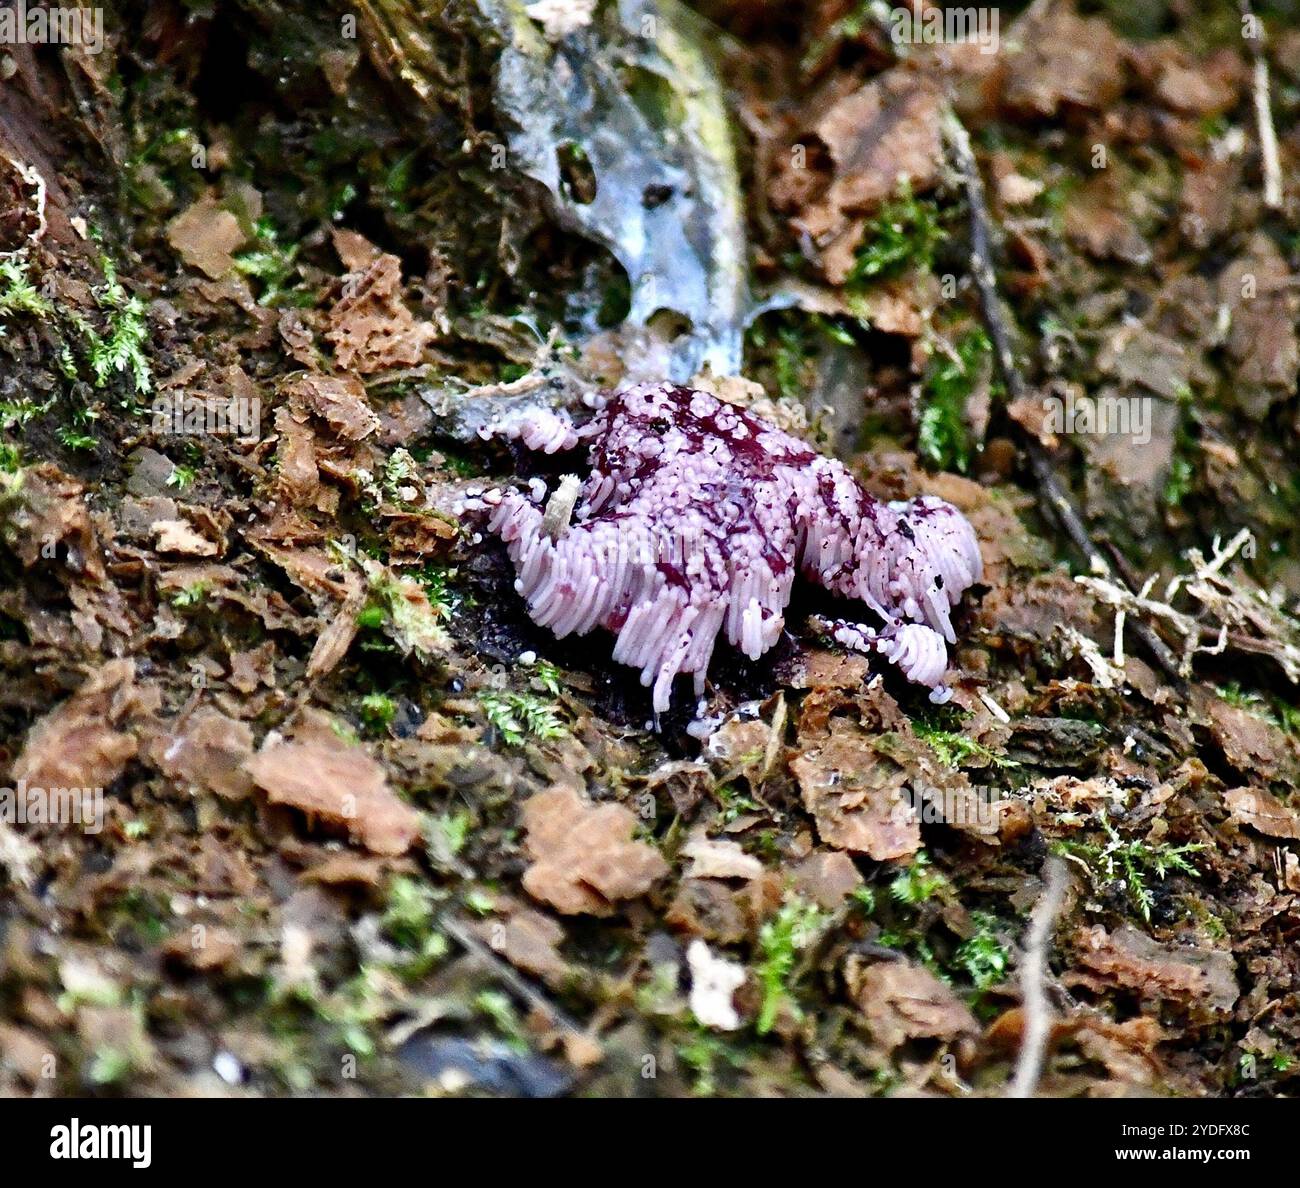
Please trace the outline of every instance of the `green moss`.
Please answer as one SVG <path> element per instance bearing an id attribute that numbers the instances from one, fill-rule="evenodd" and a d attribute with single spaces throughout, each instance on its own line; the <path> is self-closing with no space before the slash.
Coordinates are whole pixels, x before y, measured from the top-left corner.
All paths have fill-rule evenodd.
<path id="1" fill-rule="evenodd" d="M 37 316 L 45 316 L 54 312 L 51 303 L 41 296 L 28 277 L 28 263 L 21 255 L 0 260 L 0 317 L 22 314 Z"/>
<path id="2" fill-rule="evenodd" d="M 417 483 L 419 475 L 419 468 L 412 454 L 404 448 L 398 447 L 387 460 L 384 466 L 382 484 L 384 494 L 395 503 L 404 502 L 400 494 L 401 489 Z"/>
<path id="3" fill-rule="evenodd" d="M 939 728 L 922 721 L 915 721 L 913 725 L 914 733 L 928 743 L 944 765 L 954 768 L 959 768 L 972 758 L 979 759 L 999 768 L 1010 768 L 1018 766 L 1017 762 L 995 752 L 986 746 L 957 732 Z"/>
<path id="4" fill-rule="evenodd" d="M 497 990 L 483 990 L 475 996 L 473 1004 L 476 1011 L 491 1021 L 497 1031 L 509 1046 L 517 1052 L 526 1054 L 530 1049 L 528 1035 L 518 1011 L 507 994 Z"/>
<path id="5" fill-rule="evenodd" d="M 264 306 L 295 306 L 308 307 L 314 304 L 315 296 L 294 287 L 298 270 L 297 259 L 299 244 L 283 245 L 274 223 L 264 216 L 254 224 L 253 233 L 254 246 L 236 256 L 234 261 L 236 269 L 243 274 L 260 282 L 261 288 L 257 302 Z"/>
<path id="6" fill-rule="evenodd" d="M 714 791 L 720 807 L 719 824 L 729 824 L 745 813 L 756 812 L 759 808 L 758 804 L 750 797 L 744 794 L 732 784 L 726 783 L 719 785 Z"/>
<path id="7" fill-rule="evenodd" d="M 416 949 L 420 947 L 431 930 L 435 916 L 435 911 L 432 893 L 427 883 L 422 880 L 406 876 L 396 876 L 389 884 L 386 904 L 380 921 L 383 931 L 393 942 L 406 949 Z"/>
<path id="8" fill-rule="evenodd" d="M 1078 176 L 1074 173 L 1064 172 L 1047 186 L 1041 195 L 1041 199 L 1047 211 L 1055 232 L 1059 236 L 1064 234 L 1064 225 L 1065 213 L 1077 194 L 1082 184 Z"/>
<path id="9" fill-rule="evenodd" d="M 400 957 L 385 961 L 382 967 L 408 981 L 421 977 L 450 951 L 449 941 L 437 928 L 437 896 L 430 884 L 422 878 L 397 876 L 389 884 L 386 903 L 379 921 L 384 935 L 401 953 Z"/>
<path id="10" fill-rule="evenodd" d="M 69 449 L 76 451 L 92 452 L 96 450 L 99 444 L 99 439 L 69 426 L 61 426 L 56 431 L 56 435 L 62 444 Z"/>
<path id="11" fill-rule="evenodd" d="M 530 676 L 532 682 L 554 697 L 558 697 L 562 689 L 562 681 L 559 669 L 545 661 L 540 661 L 531 669 Z"/>
<path id="12" fill-rule="evenodd" d="M 493 690 L 487 690 L 480 693 L 478 698 L 488 720 L 509 746 L 521 746 L 529 736 L 544 741 L 567 737 L 568 731 L 559 718 L 554 705 L 532 694 Z"/>
<path id="13" fill-rule="evenodd" d="M 436 565 L 428 565 L 405 571 L 406 575 L 420 585 L 425 593 L 435 616 L 444 621 L 450 618 L 453 612 L 473 604 L 473 598 L 453 585 L 458 575 L 458 570 L 452 567 Z"/>
<path id="14" fill-rule="evenodd" d="M 383 607 L 378 605 L 371 605 L 364 608 L 357 614 L 356 621 L 360 628 L 371 630 L 378 630 L 382 628 L 387 620 L 387 614 Z"/>
<path id="15" fill-rule="evenodd" d="M 851 898 L 856 904 L 862 915 L 870 917 L 876 911 L 877 901 L 875 890 L 871 887 L 864 884 L 855 888 L 851 894 Z"/>
<path id="16" fill-rule="evenodd" d="M 954 964 L 968 976 L 978 991 L 983 991 L 1004 981 L 1010 966 L 1010 952 L 1002 943 L 998 935 L 999 920 L 985 912 L 974 912 L 971 917 L 976 926 L 976 932 L 957 949 L 954 955 Z"/>
<path id="17" fill-rule="evenodd" d="M 197 477 L 194 468 L 175 463 L 173 463 L 173 468 L 166 481 L 167 485 L 181 491 L 187 490 L 193 485 Z"/>
<path id="18" fill-rule="evenodd" d="M 852 330 L 841 321 L 818 314 L 809 314 L 793 310 L 785 310 L 772 313 L 754 323 L 746 334 L 746 372 L 762 380 L 783 399 L 800 401 L 813 382 L 812 368 L 819 353 L 828 344 L 850 346 L 858 344 Z"/>
<path id="19" fill-rule="evenodd" d="M 972 327 L 962 334 L 951 352 L 935 352 L 930 359 L 922 384 L 921 409 L 918 427 L 918 449 L 922 456 L 938 467 L 965 473 L 969 470 L 973 449 L 965 414 L 967 401 L 981 377 L 991 365 L 992 345 L 985 331 L 979 327 Z"/>
<path id="20" fill-rule="evenodd" d="M 104 316 L 105 328 L 98 331 L 88 318 L 75 310 L 58 310 L 39 293 L 28 276 L 28 263 L 21 255 L 0 260 L 0 334 L 4 333 L 3 319 L 24 315 L 50 319 L 50 330 L 56 340 L 56 363 L 66 378 L 74 382 L 80 374 L 70 340 L 80 340 L 80 350 L 96 388 L 104 388 L 117 373 L 129 376 L 135 393 L 148 393 L 153 385 L 151 368 L 144 349 L 149 337 L 143 302 L 136 296 L 128 296 L 118 279 L 114 262 L 106 255 L 100 258 L 105 282 L 93 291 L 96 304 Z M 21 427 L 52 409 L 53 398 L 39 405 L 29 396 L 0 404 L 0 422 L 6 428 Z M 84 429 L 99 414 L 83 408 L 74 415 L 78 426 L 55 427 L 57 436 L 70 450 L 95 450 L 99 440 Z"/>
<path id="21" fill-rule="evenodd" d="M 697 1025 L 686 1038 L 678 1043 L 675 1050 L 679 1060 L 693 1075 L 691 1092 L 695 1097 L 713 1097 L 719 1092 L 719 1075 L 724 1065 L 736 1070 L 742 1066 L 741 1058 L 728 1041 L 703 1027 Z"/>
<path id="22" fill-rule="evenodd" d="M 1165 478 L 1162 493 L 1163 503 L 1170 508 L 1180 508 L 1195 488 L 1198 471 L 1197 461 L 1200 455 L 1200 445 L 1192 431 L 1197 415 L 1190 390 L 1183 388 L 1178 391 L 1178 421 L 1174 433 L 1173 452 L 1169 470 Z"/>
<path id="23" fill-rule="evenodd" d="M 897 902 L 914 906 L 929 900 L 947 885 L 948 880 L 941 872 L 930 870 L 930 859 L 924 850 L 919 850 L 913 858 L 912 862 L 890 881 L 890 896 Z"/>
<path id="24" fill-rule="evenodd" d="M 133 1060 L 128 1053 L 114 1047 L 106 1045 L 98 1048 L 86 1072 L 87 1079 L 93 1084 L 103 1086 L 116 1084 L 125 1080 L 134 1068 Z"/>
<path id="25" fill-rule="evenodd" d="M 1163 487 L 1162 496 L 1164 503 L 1171 508 L 1178 508 L 1193 488 L 1195 472 L 1192 462 L 1181 453 L 1176 453 L 1171 462 L 1170 468 Z"/>
<path id="26" fill-rule="evenodd" d="M 404 654 L 415 653 L 419 659 L 427 661 L 443 654 L 449 645 L 449 640 L 440 623 L 447 617 L 447 608 L 427 597 L 421 583 L 406 577 L 398 577 L 377 562 L 362 558 L 362 564 L 370 583 L 368 604 L 357 615 L 358 625 L 365 628 L 385 631 Z"/>
<path id="27" fill-rule="evenodd" d="M 834 21 L 829 26 L 810 41 L 801 61 L 802 67 L 806 72 L 815 69 L 832 49 L 844 42 L 857 40 L 864 31 L 875 28 L 877 23 L 876 0 L 857 0 L 846 13 Z"/>
<path id="28" fill-rule="evenodd" d="M 784 398 L 797 400 L 804 387 L 803 367 L 809 354 L 802 333 L 794 327 L 784 326 L 778 331 L 774 362 L 778 393 Z"/>
<path id="29" fill-rule="evenodd" d="M 425 816 L 422 829 L 428 851 L 434 860 L 447 863 L 460 854 L 468 842 L 473 826 L 473 816 L 467 811 Z"/>
<path id="30" fill-rule="evenodd" d="M 1104 881 L 1121 883 L 1130 902 L 1146 923 L 1150 923 L 1154 898 L 1147 884 L 1151 877 L 1163 882 L 1170 873 L 1179 872 L 1198 878 L 1200 873 L 1186 856 L 1199 851 L 1205 847 L 1198 843 L 1173 846 L 1163 842 L 1153 843 L 1143 839 L 1124 840 L 1109 821 L 1103 820 L 1102 825 L 1110 839 L 1105 846 L 1073 841 L 1060 841 L 1054 847 L 1057 851 L 1080 856 Z"/>
<path id="31" fill-rule="evenodd" d="M 395 718 L 397 710 L 396 702 L 384 693 L 372 693 L 362 697 L 359 706 L 360 715 L 364 723 L 373 730 L 384 731 L 389 727 Z"/>
<path id="32" fill-rule="evenodd" d="M 0 402 L 0 427 L 6 429 L 23 428 L 32 420 L 47 413 L 54 405 L 54 398 L 38 404 L 29 396 L 22 396 L 14 400 Z"/>
<path id="33" fill-rule="evenodd" d="M 825 915 L 821 909 L 797 896 L 791 894 L 772 918 L 763 924 L 759 932 L 757 972 L 762 990 L 762 1000 L 756 1026 L 757 1034 L 764 1035 L 771 1031 L 783 1006 L 787 1005 L 798 1014 L 792 981 L 799 953 L 811 942 Z"/>
<path id="34" fill-rule="evenodd" d="M 94 289 L 94 297 L 105 324 L 101 331 L 81 312 L 64 310 L 61 319 L 70 339 L 77 343 L 78 352 L 89 369 L 93 386 L 102 389 L 118 374 L 129 376 L 134 393 L 145 394 L 153 388 L 152 368 L 145 350 L 149 338 L 144 304 L 139 297 L 127 294 L 119 280 L 116 266 L 109 256 L 101 254 L 100 261 L 105 280 L 103 284 Z M 76 355 L 68 341 L 60 343 L 57 362 L 66 379 L 75 380 L 80 376 Z"/>
<path id="35" fill-rule="evenodd" d="M 101 260 L 106 285 L 96 291 L 96 303 L 107 314 L 107 331 L 102 335 L 91 333 L 89 344 L 89 361 L 96 387 L 104 387 L 112 375 L 119 372 L 131 375 L 136 393 L 148 393 L 152 388 L 151 368 L 143 349 L 148 337 L 143 304 L 138 296 L 128 296 L 117 279 L 116 266 L 106 255 Z"/>
<path id="36" fill-rule="evenodd" d="M 909 184 L 904 182 L 895 198 L 886 201 L 864 230 L 863 241 L 846 281 L 847 286 L 861 285 L 865 281 L 888 278 L 909 271 L 927 272 L 932 271 L 936 249 L 947 235 L 940 223 L 939 209 L 933 200 L 915 198 Z"/>
<path id="37" fill-rule="evenodd" d="M 476 461 L 448 449 L 439 449 L 442 459 L 442 466 L 453 474 L 459 477 L 469 478 L 480 477 L 484 472 L 482 466 Z"/>
<path id="38" fill-rule="evenodd" d="M 173 607 L 180 609 L 191 609 L 200 605 L 205 601 L 208 591 L 207 583 L 200 581 L 181 589 L 172 595 L 170 600 Z"/>

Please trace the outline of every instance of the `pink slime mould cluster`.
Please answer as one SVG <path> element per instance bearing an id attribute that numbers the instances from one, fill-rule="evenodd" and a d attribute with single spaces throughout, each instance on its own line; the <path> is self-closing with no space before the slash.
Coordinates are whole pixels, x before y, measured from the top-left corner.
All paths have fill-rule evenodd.
<path id="1" fill-rule="evenodd" d="M 599 625 L 616 635 L 612 659 L 640 670 L 657 715 L 667 709 L 676 675 L 693 674 L 696 698 L 703 695 L 707 670 L 720 633 L 752 660 L 778 642 L 795 577 L 800 575 L 847 599 L 857 599 L 881 620 L 879 627 L 837 619 L 831 633 L 845 647 L 885 658 L 912 681 L 930 688 L 932 702 L 946 701 L 947 644 L 956 642 L 949 615 L 966 589 L 983 576 L 980 552 L 971 524 L 952 505 L 931 496 L 890 504 L 871 497 L 845 467 L 760 417 L 701 391 L 665 383 L 633 386 L 607 399 L 583 428 L 548 410 L 526 410 L 499 419 L 481 433 L 505 436 L 549 453 L 586 446 L 590 473 L 578 491 L 576 506 L 548 514 L 540 490 L 488 492 L 489 529 L 505 542 L 531 618 L 560 637 L 585 634 Z"/>

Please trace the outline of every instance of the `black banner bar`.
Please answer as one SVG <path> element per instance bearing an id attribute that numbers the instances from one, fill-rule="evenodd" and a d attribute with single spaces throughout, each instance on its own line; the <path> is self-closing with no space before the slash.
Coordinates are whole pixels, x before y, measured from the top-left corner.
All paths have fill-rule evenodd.
<path id="1" fill-rule="evenodd" d="M 453 1165 L 498 1177 L 511 1161 L 530 1170 L 590 1167 L 612 1172 L 632 1161 L 643 1175 L 647 1148 L 674 1162 L 672 1134 L 679 1136 L 681 1158 L 715 1157 L 731 1177 L 751 1164 L 766 1165 L 774 1142 L 794 1157 L 813 1157 L 813 1147 L 837 1161 L 848 1159 L 868 1173 L 891 1166 L 896 1174 L 918 1173 L 986 1179 L 998 1169 L 1040 1167 L 1044 1174 L 1112 1173 L 1128 1164 L 1182 1174 L 1203 1167 L 1230 1176 L 1234 1164 L 1253 1177 L 1270 1172 L 1289 1173 L 1295 1158 L 1295 1106 L 1284 1100 L 1197 1100 L 1154 1098 L 1111 1100 L 899 1099 L 675 1102 L 667 1104 L 579 1101 L 543 1102 L 357 1098 L 222 1100 L 14 1100 L 0 1105 L 0 1122 L 6 1183 L 26 1183 L 23 1173 L 129 1171 L 214 1175 L 319 1174 L 336 1183 L 351 1175 L 372 1177 L 400 1164 L 426 1162 L 431 1177 Z M 713 1137 L 701 1144 L 699 1126 Z M 766 1130 L 753 1129 L 761 1113 Z"/>

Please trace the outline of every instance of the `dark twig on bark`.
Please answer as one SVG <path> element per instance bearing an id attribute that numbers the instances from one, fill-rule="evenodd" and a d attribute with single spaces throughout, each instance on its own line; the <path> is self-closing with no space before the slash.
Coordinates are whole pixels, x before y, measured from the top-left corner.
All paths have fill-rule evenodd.
<path id="1" fill-rule="evenodd" d="M 1030 392 L 1015 359 L 1012 338 L 999 294 L 993 260 L 992 223 L 979 170 L 967 131 L 949 104 L 943 112 L 943 131 L 954 165 L 960 177 L 969 208 L 970 268 L 976 289 L 981 316 L 991 341 L 996 365 L 1011 402 L 1021 400 Z M 1086 562 L 1094 576 L 1123 580 L 1095 543 L 1073 499 L 1060 480 L 1044 447 L 1037 439 L 1017 426 L 1041 500 Z M 1136 623 L 1130 628 L 1168 678 L 1181 689 L 1185 686 L 1172 651 L 1148 624 Z"/>
<path id="2" fill-rule="evenodd" d="M 576 1022 L 560 1009 L 474 933 L 466 922 L 454 916 L 443 916 L 440 921 L 442 929 L 465 950 L 491 969 L 500 981 L 529 1006 L 562 1030 L 579 1035 L 584 1034 Z"/>

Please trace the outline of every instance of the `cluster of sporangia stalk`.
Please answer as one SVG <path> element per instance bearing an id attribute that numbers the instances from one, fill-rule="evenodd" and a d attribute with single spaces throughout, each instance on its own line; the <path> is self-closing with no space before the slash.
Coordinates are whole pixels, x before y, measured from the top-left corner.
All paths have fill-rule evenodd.
<path id="1" fill-rule="evenodd" d="M 602 627 L 616 634 L 613 659 L 641 670 L 642 684 L 652 685 L 655 714 L 668 709 L 674 677 L 690 672 L 699 698 L 719 632 L 753 660 L 778 641 L 797 573 L 841 596 L 862 602 L 882 621 L 879 627 L 837 620 L 830 631 L 841 645 L 890 660 L 912 681 L 930 687 L 932 702 L 946 701 L 947 643 L 955 642 L 949 612 L 983 572 L 978 544 L 969 522 L 952 506 L 931 496 L 889 504 L 869 496 L 845 468 L 760 417 L 705 392 L 661 383 L 637 385 L 605 400 L 588 423 L 578 430 L 564 415 L 534 408 L 503 417 L 483 431 L 550 453 L 586 445 L 591 473 L 582 484 L 566 479 L 543 506 L 544 486 L 535 482 L 532 492 L 492 491 L 483 497 L 490 510 L 489 529 L 506 542 L 530 616 L 560 637 Z"/>

